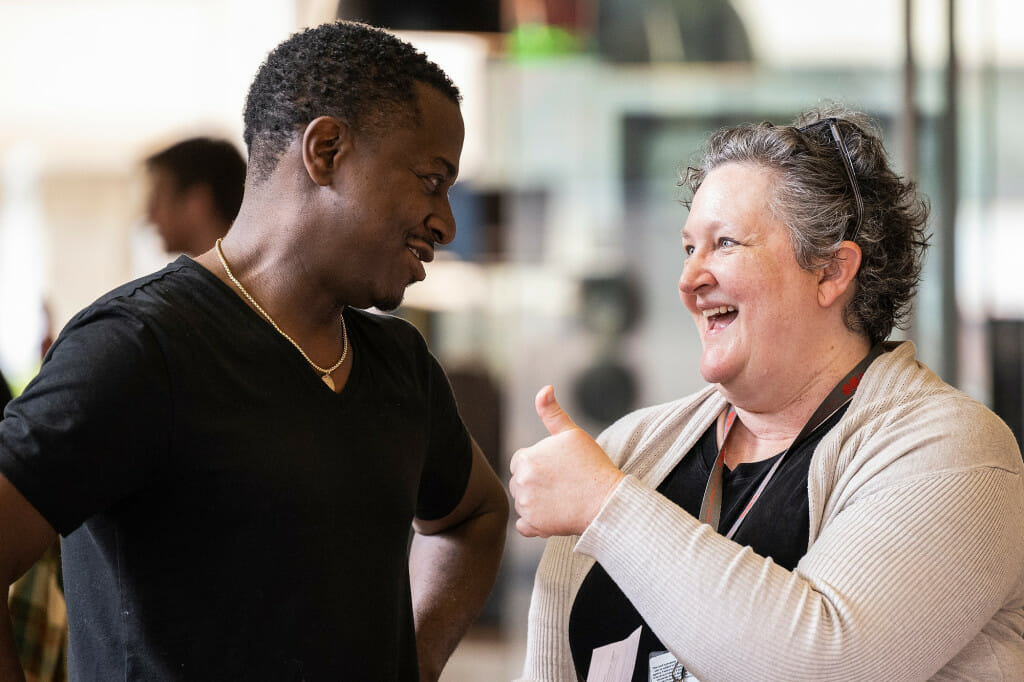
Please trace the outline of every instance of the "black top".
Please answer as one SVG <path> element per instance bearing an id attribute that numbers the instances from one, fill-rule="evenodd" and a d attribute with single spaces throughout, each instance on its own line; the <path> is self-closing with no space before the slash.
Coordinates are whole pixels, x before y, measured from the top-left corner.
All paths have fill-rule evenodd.
<path id="1" fill-rule="evenodd" d="M 0 419 L 2 419 L 4 410 L 7 404 L 12 398 L 11 390 L 1 370 L 0 372 Z"/>
<path id="2" fill-rule="evenodd" d="M 846 410 L 845 405 L 788 453 L 762 494 L 738 529 L 733 539 L 791 571 L 807 550 L 809 518 L 807 491 L 808 470 L 813 451 L 822 438 L 840 419 Z M 586 678 L 594 648 L 625 639 L 639 626 L 643 626 L 633 677 L 634 682 L 647 682 L 649 653 L 667 649 L 602 567 L 596 562 L 582 583 L 572 608 L 569 625 L 570 646 L 577 673 L 581 680 Z M 712 424 L 690 451 L 658 487 L 658 491 L 694 516 L 699 515 L 706 485 L 719 452 L 716 439 L 716 425 Z M 723 534 L 729 530 L 780 454 L 766 460 L 738 465 L 735 470 L 724 469 L 722 507 L 719 532 Z M 692 618 L 694 614 L 679 613 L 680 618 Z"/>
<path id="3" fill-rule="evenodd" d="M 355 359 L 350 378 L 340 395 L 328 389 L 295 348 L 209 271 L 183 257 L 162 271 L 115 290 L 76 316 L 60 334 L 39 374 L 0 422 L 0 470 L 61 534 L 70 632 L 69 668 L 72 680 L 417 680 L 407 554 L 411 519 L 443 517 L 462 498 L 471 462 L 470 442 L 443 372 L 414 328 L 400 319 L 348 309 L 345 314 Z"/>

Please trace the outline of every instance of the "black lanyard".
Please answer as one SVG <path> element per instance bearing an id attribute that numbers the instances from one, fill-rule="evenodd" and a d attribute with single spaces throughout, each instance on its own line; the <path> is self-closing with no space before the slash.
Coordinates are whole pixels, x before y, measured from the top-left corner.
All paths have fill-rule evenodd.
<path id="1" fill-rule="evenodd" d="M 794 440 L 776 460 L 728 532 L 725 537 L 732 538 L 754 504 L 760 496 L 788 453 L 852 399 L 864 373 L 873 360 L 882 352 L 882 344 L 876 344 L 856 367 L 840 380 L 815 411 Z M 724 461 L 728 435 L 736 417 L 736 409 L 730 404 L 727 412 L 721 448 L 708 480 L 701 507 L 699 520 L 710 525 L 717 531 L 720 520 Z"/>

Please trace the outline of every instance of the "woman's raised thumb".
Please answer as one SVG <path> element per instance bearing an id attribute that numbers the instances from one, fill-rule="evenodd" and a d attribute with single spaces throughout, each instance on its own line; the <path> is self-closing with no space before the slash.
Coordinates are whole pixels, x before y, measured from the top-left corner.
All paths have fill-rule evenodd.
<path id="1" fill-rule="evenodd" d="M 553 387 L 549 385 L 542 388 L 535 397 L 535 406 L 537 413 L 550 434 L 554 435 L 578 427 L 561 407 L 555 398 Z"/>

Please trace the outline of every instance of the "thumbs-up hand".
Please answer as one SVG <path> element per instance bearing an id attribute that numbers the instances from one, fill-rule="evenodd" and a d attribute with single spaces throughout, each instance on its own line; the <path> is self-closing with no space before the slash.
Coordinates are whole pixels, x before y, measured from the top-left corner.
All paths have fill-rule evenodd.
<path id="1" fill-rule="evenodd" d="M 586 432 L 579 428 L 557 402 L 552 386 L 544 386 L 536 396 L 535 405 L 538 415 L 551 435 L 532 446 L 518 450 L 512 457 L 510 487 L 520 519 L 516 521 L 516 527 L 523 536 L 577 535 L 582 533 L 597 514 L 604 502 L 625 475 L 612 462 L 601 448 Z"/>

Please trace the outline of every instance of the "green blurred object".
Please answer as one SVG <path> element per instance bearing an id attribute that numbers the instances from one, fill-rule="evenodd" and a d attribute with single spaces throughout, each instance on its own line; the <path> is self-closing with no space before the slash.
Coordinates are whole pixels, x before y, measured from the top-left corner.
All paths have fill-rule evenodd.
<path id="1" fill-rule="evenodd" d="M 581 41 L 572 33 L 564 28 L 538 23 L 525 23 L 515 28 L 508 34 L 506 42 L 506 49 L 508 57 L 524 60 L 534 60 L 560 56 L 578 54 L 581 50 Z"/>

